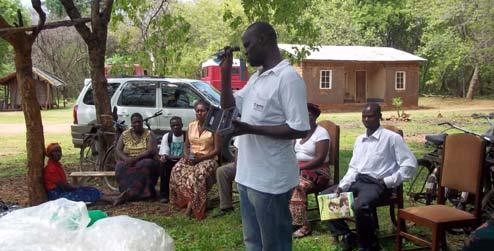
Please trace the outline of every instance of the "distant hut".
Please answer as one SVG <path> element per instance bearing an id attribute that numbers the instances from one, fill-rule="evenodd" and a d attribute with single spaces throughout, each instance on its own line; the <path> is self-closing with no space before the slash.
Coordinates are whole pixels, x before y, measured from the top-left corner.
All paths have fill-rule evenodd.
<path id="1" fill-rule="evenodd" d="M 57 107 L 60 107 L 60 98 L 63 106 L 63 102 L 62 91 L 67 85 L 60 79 L 52 74 L 37 68 L 33 66 L 33 77 L 36 83 L 36 93 L 39 104 L 42 109 L 49 109 Z M 10 111 L 21 110 L 21 95 L 19 86 L 17 82 L 16 74 L 15 72 L 0 78 L 0 90 L 3 90 L 2 95 L 0 98 L 0 111 Z"/>

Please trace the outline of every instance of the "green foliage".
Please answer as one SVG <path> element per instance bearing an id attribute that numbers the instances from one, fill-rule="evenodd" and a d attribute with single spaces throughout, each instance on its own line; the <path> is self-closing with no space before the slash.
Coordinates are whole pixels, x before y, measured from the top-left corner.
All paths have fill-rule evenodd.
<path id="1" fill-rule="evenodd" d="M 494 57 L 494 42 L 492 38 L 494 34 L 494 8 L 492 1 L 486 0 L 467 1 L 463 0 L 453 0 L 441 1 L 437 0 L 430 2 L 421 8 L 416 14 L 421 16 L 427 22 L 422 39 L 422 44 L 417 52 L 429 60 L 424 69 L 423 83 L 425 83 L 424 89 L 428 92 L 443 92 L 463 96 L 468 84 L 475 66 L 480 65 L 484 81 L 493 78 L 492 70 L 494 66 L 490 63 Z M 426 2 L 417 0 L 417 7 Z"/>
<path id="2" fill-rule="evenodd" d="M 60 1 L 61 0 L 44 0 L 44 5 L 48 10 L 51 14 L 57 17 L 62 17 L 66 16 L 66 14 L 65 10 Z M 92 0 L 73 0 L 75 7 L 78 9 L 82 16 L 85 16 L 89 15 L 90 11 L 90 7 Z"/>
<path id="3" fill-rule="evenodd" d="M 21 4 L 19 0 L 2 0 L 0 3 L 0 15 L 11 25 L 18 22 L 17 14 L 17 10 L 21 10 L 23 18 L 24 25 L 29 25 L 30 21 L 29 15 L 27 15 L 27 12 Z M 4 76 L 11 73 L 15 71 L 13 60 L 13 47 L 4 40 L 0 38 L 0 76 Z"/>
<path id="4" fill-rule="evenodd" d="M 398 117 L 401 117 L 401 113 L 400 113 L 403 103 L 403 99 L 402 101 L 401 97 L 396 97 L 392 99 L 392 105 L 397 109 L 397 113 Z"/>

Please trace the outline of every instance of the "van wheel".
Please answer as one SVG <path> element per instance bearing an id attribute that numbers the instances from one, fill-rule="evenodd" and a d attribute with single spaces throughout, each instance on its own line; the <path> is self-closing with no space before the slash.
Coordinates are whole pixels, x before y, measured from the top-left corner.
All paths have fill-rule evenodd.
<path id="1" fill-rule="evenodd" d="M 227 162 L 233 162 L 234 160 L 235 146 L 234 148 L 233 142 L 234 142 L 232 137 L 228 137 L 223 139 L 222 140 L 222 144 L 221 159 L 222 163 Z"/>

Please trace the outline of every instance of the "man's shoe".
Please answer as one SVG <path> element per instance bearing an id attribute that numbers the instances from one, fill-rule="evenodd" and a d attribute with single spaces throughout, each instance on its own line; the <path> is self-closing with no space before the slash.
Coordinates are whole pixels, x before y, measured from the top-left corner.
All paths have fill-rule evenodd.
<path id="1" fill-rule="evenodd" d="M 166 203 L 164 204 L 169 203 L 169 199 L 167 198 L 161 198 L 159 201 L 162 203 Z"/>
<path id="2" fill-rule="evenodd" d="M 234 211 L 234 208 L 232 207 L 230 208 L 222 209 L 217 212 L 217 213 L 213 215 L 214 219 L 216 217 L 220 217 L 230 213 Z"/>
<path id="3" fill-rule="evenodd" d="M 357 246 L 357 237 L 355 233 L 351 232 L 343 236 L 341 243 L 342 251 L 350 251 L 354 250 Z"/>

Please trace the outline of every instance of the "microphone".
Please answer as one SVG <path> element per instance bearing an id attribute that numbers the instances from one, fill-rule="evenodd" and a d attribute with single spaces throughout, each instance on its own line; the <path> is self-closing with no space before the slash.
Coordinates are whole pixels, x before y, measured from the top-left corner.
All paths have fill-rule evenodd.
<path id="1" fill-rule="evenodd" d="M 222 58 L 225 53 L 225 50 L 223 49 L 219 49 L 221 50 L 218 50 L 212 55 L 215 56 L 220 59 Z M 230 48 L 232 52 L 239 51 L 240 51 L 240 47 L 238 46 L 234 46 Z"/>

